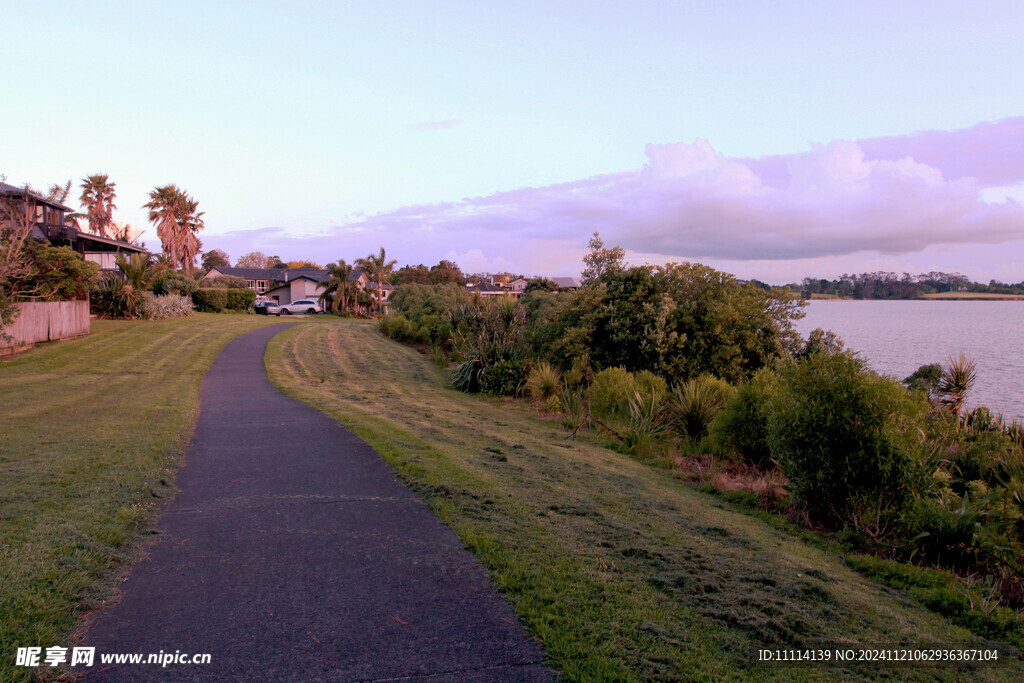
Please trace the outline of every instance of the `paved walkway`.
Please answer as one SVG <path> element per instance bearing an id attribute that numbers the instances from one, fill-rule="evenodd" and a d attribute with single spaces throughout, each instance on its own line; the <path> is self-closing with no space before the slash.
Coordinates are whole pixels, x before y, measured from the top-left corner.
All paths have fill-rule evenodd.
<path id="1" fill-rule="evenodd" d="M 177 483 L 181 490 L 157 522 L 162 538 L 132 571 L 119 604 L 94 618 L 84 644 L 97 647 L 97 659 L 86 680 L 301 680 L 360 681 L 426 679 L 433 681 L 543 681 L 555 678 L 541 663 L 544 654 L 526 634 L 508 604 L 496 593 L 484 568 L 370 447 L 325 415 L 276 391 L 267 380 L 263 358 L 267 341 L 284 326 L 271 326 L 241 336 L 226 347 L 203 379 L 200 415 Z M 99 665 L 100 653 L 162 653 L 211 653 L 210 665 Z"/>

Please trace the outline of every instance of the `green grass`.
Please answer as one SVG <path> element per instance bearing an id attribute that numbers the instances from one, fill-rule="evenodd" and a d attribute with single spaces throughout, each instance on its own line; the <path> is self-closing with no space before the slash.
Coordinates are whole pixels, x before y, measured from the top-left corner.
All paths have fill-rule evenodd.
<path id="1" fill-rule="evenodd" d="M 589 442 L 569 439 L 565 430 L 506 401 L 470 396 L 446 388 L 445 373 L 415 351 L 382 338 L 370 322 L 322 320 L 280 334 L 271 341 L 266 362 L 274 384 L 336 418 L 369 442 L 481 558 L 551 660 L 572 680 L 1021 680 L 1024 670 L 1019 657 L 971 670 L 948 667 L 758 667 L 748 658 L 751 648 L 803 647 L 820 642 L 883 644 L 981 643 L 979 637 L 930 610 L 910 592 L 877 583 L 848 566 L 843 555 L 688 486 L 671 475 Z"/>
<path id="2" fill-rule="evenodd" d="M 256 316 L 200 314 L 190 318 L 150 322 L 93 320 L 90 336 L 43 346 L 0 362 L 0 392 L 6 399 L 0 422 L 0 680 L 24 680 L 31 670 L 13 668 L 15 647 L 68 645 L 83 613 L 102 606 L 113 597 L 117 578 L 126 571 L 145 537 L 156 505 L 174 493 L 173 480 L 197 413 L 201 377 L 224 344 L 243 332 L 280 321 Z"/>

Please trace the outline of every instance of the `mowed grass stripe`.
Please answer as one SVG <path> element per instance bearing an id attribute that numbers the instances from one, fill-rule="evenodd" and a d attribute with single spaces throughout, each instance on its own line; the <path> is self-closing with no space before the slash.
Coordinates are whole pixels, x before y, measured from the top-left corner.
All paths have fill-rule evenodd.
<path id="1" fill-rule="evenodd" d="M 573 680 L 788 680 L 875 679 L 962 680 L 965 673 L 952 667 L 768 668 L 752 666 L 747 654 L 751 648 L 797 646 L 822 641 L 873 643 L 980 643 L 978 638 L 920 606 L 903 593 L 882 587 L 845 567 L 842 557 L 699 492 L 665 473 L 584 440 L 569 441 L 561 427 L 500 400 L 465 395 L 445 387 L 445 373 L 417 352 L 383 338 L 369 322 L 324 319 L 280 334 L 269 345 L 267 363 L 274 384 L 336 418 L 372 444 L 483 560 L 553 661 Z M 1020 680 L 1022 664 L 1017 660 L 969 672 L 977 680 Z"/>
<path id="2" fill-rule="evenodd" d="M 278 321 L 255 316 L 200 314 L 190 318 L 154 322 L 92 321 L 92 334 L 82 338 L 48 345 L 0 362 L 0 389 L 10 402 L 0 418 L 0 640 L 4 650 L 0 665 L 0 681 L 27 678 L 29 669 L 13 667 L 14 647 L 68 645 L 79 615 L 111 599 L 116 578 L 128 568 L 157 503 L 173 493 L 172 483 L 197 415 L 201 378 L 223 345 L 241 333 Z"/>

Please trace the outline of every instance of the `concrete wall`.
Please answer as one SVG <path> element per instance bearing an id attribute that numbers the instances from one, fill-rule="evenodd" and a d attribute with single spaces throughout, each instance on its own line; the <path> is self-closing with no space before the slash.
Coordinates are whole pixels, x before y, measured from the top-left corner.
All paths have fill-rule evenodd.
<path id="1" fill-rule="evenodd" d="M 15 321 L 10 325 L 3 328 L 2 332 L 13 339 L 0 339 L 0 354 L 13 352 L 20 347 L 40 342 L 49 341 L 85 335 L 90 332 L 89 304 L 86 300 L 76 301 L 44 302 L 26 302 L 15 304 L 21 310 Z"/>

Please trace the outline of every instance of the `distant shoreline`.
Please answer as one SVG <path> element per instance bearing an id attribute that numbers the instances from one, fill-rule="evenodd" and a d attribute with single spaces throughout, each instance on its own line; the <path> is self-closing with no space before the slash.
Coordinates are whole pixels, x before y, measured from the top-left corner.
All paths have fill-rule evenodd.
<path id="1" fill-rule="evenodd" d="M 936 301 L 970 300 L 981 301 L 1024 301 L 1024 295 L 1000 294 L 973 292 L 945 292 L 929 294 L 914 298 L 888 298 L 882 299 L 845 297 L 822 295 L 812 295 L 809 301 L 923 301 L 927 300 Z"/>

